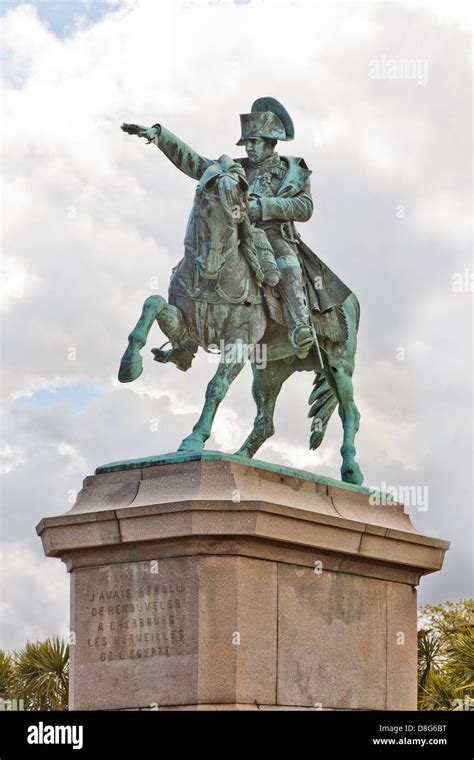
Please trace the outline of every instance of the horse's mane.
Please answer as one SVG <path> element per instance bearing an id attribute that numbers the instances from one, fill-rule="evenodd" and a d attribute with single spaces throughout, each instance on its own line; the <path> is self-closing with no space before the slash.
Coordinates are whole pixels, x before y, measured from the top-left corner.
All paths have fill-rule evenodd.
<path id="1" fill-rule="evenodd" d="M 217 185 L 220 201 L 225 212 L 233 221 L 236 215 L 236 209 L 240 212 L 241 220 L 238 224 L 239 240 L 239 246 L 258 283 L 263 282 L 264 276 L 257 256 L 253 234 L 253 229 L 250 221 L 245 170 L 239 164 L 232 162 L 226 169 L 226 175 L 220 175 L 217 179 Z M 230 174 L 235 181 L 227 182 L 222 180 Z M 239 180 L 244 179 L 245 184 Z"/>

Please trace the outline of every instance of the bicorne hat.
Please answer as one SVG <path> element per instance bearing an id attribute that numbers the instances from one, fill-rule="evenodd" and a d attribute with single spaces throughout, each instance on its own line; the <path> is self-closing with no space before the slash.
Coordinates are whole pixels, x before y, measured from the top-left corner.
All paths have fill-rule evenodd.
<path id="1" fill-rule="evenodd" d="M 251 113 L 244 114 L 240 114 L 241 128 L 241 139 L 235 144 L 240 146 L 245 144 L 245 140 L 252 137 L 263 137 L 286 141 L 294 139 L 294 126 L 290 116 L 282 104 L 274 98 L 270 97 L 263 97 L 255 100 L 251 108 Z"/>

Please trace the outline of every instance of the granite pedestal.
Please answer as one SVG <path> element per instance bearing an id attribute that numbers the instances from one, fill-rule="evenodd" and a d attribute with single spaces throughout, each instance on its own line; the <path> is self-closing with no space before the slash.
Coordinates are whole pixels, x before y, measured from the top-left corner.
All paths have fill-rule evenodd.
<path id="1" fill-rule="evenodd" d="M 371 505 L 368 490 L 307 473 L 213 452 L 195 454 L 178 454 L 98 468 L 94 476 L 87 477 L 74 507 L 64 515 L 42 519 L 37 528 L 47 556 L 62 558 L 71 577 L 71 631 L 76 635 L 71 650 L 70 710 L 180 709 L 416 710 L 416 587 L 423 575 L 440 569 L 449 543 L 422 535 L 413 526 L 402 504 Z"/>

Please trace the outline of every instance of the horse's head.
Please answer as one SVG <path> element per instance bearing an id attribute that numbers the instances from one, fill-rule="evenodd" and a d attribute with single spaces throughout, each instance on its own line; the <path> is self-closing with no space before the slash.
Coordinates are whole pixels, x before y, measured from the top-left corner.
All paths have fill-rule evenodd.
<path id="1" fill-rule="evenodd" d="M 244 169 L 224 154 L 204 172 L 197 187 L 195 203 L 195 218 L 197 237 L 197 255 L 201 276 L 207 279 L 216 279 L 226 259 L 226 255 L 229 250 L 238 246 L 238 225 L 248 221 L 247 211 L 248 205 L 247 197 L 248 187 Z"/>

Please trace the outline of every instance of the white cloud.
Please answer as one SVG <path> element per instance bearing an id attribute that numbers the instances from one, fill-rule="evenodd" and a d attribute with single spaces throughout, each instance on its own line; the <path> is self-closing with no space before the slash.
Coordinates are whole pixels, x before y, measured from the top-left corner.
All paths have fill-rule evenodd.
<path id="1" fill-rule="evenodd" d="M 467 582 L 456 575 L 469 556 L 468 472 L 470 444 L 465 410 L 471 382 L 465 360 L 471 304 L 451 292 L 451 273 L 460 269 L 470 236 L 464 210 L 468 194 L 469 104 L 468 36 L 455 21 L 455 5 L 440 18 L 420 6 L 379 3 L 279 3 L 219 4 L 128 2 L 101 20 L 60 40 L 45 28 L 31 6 L 8 11 L 2 25 L 6 52 L 3 139 L 4 210 L 3 245 L 9 282 L 4 309 L 3 386 L 8 401 L 4 448 L 9 468 L 4 478 L 4 521 L 12 547 L 10 564 L 19 588 L 7 641 L 13 641 L 17 619 L 33 632 L 60 625 L 47 585 L 51 573 L 67 595 L 64 567 L 44 558 L 33 528 L 42 516 L 66 512 L 68 495 L 99 463 L 173 451 L 197 419 L 214 367 L 201 352 L 187 374 L 153 362 L 148 349 L 165 341 L 155 326 L 144 353 L 144 374 L 136 384 L 120 387 L 115 378 L 128 335 L 157 276 L 159 293 L 166 294 L 171 267 L 181 258 L 185 225 L 194 194 L 194 183 L 179 173 L 155 147 L 119 131 L 123 120 L 147 124 L 159 121 L 205 155 L 238 154 L 239 117 L 259 95 L 275 95 L 289 108 L 296 125 L 295 143 L 279 144 L 280 153 L 304 156 L 313 171 L 314 218 L 300 229 L 304 239 L 356 290 L 363 308 L 354 388 L 363 416 L 356 446 L 367 483 L 430 483 L 430 511 L 412 519 L 420 530 L 454 541 L 446 571 L 430 578 L 430 600 L 465 592 Z M 318 453 L 306 450 L 311 425 L 305 414 L 313 379 L 307 374 L 291 378 L 283 389 L 275 414 L 276 432 L 257 457 L 338 477 L 342 426 L 335 413 L 324 445 Z M 218 414 L 209 447 L 236 451 L 250 430 L 254 415 L 250 370 L 243 371 Z M 103 392 L 79 415 L 65 403 L 46 408 L 14 403 L 15 399 L 39 389 L 87 383 Z M 429 83 L 373 81 L 368 76 L 369 61 L 382 55 L 428 59 Z M 26 589 L 32 582 L 29 561 L 18 547 L 26 543 L 34 571 L 38 604 L 28 611 Z M 443 508 L 456 504 L 456 522 Z M 403 363 L 395 358 L 400 345 L 407 353 Z M 395 215 L 399 203 L 406 209 L 403 220 Z"/>
<path id="2" fill-rule="evenodd" d="M 3 584 L 0 602 L 0 618 L 2 622 L 0 629 L 2 648 L 16 649 L 30 641 L 36 641 L 58 635 L 66 637 L 69 629 L 68 621 L 69 605 L 69 584 L 64 582 L 65 568 L 61 562 L 44 562 L 39 545 L 33 549 L 24 541 L 16 541 L 10 543 L 2 553 L 1 569 L 3 578 L 8 578 L 8 583 Z"/>
<path id="3" fill-rule="evenodd" d="M 426 236 L 435 237 L 441 236 L 448 244 L 462 244 L 469 240 L 472 229 L 472 209 L 467 199 L 455 198 L 446 192 L 440 192 L 425 199 L 421 199 L 415 211 L 417 222 Z"/>
<path id="4" fill-rule="evenodd" d="M 86 465 L 86 460 L 79 452 L 75 446 L 69 443 L 61 441 L 52 444 L 57 450 L 60 455 L 68 460 L 71 466 L 83 472 Z"/>
<path id="5" fill-rule="evenodd" d="M 5 474 L 13 470 L 20 465 L 24 463 L 23 455 L 24 453 L 21 447 L 6 443 L 0 450 L 0 474 Z"/>
<path id="6" fill-rule="evenodd" d="M 0 281 L 0 309 L 7 309 L 13 299 L 24 299 L 40 280 L 37 276 L 26 271 L 17 261 L 4 257 L 1 264 Z"/>

